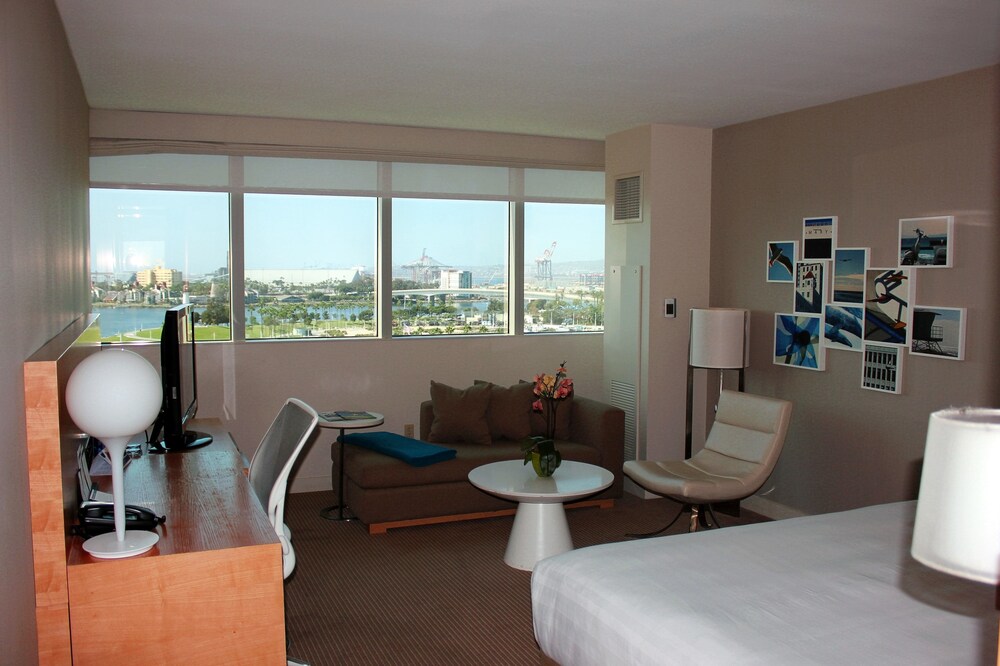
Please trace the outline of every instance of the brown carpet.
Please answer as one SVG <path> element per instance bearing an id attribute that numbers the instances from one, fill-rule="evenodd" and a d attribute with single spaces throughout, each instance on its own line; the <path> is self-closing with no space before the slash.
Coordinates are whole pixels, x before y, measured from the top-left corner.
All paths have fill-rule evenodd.
<path id="1" fill-rule="evenodd" d="M 317 666 L 350 665 L 466 665 L 479 664 L 520 666 L 539 663 L 540 655 L 533 637 L 530 600 L 530 573 L 508 567 L 502 560 L 513 517 L 507 517 L 391 530 L 386 534 L 370 537 L 362 523 L 327 521 L 318 515 L 321 508 L 337 502 L 333 491 L 289 495 L 285 519 L 292 532 L 297 558 L 296 572 L 286 581 L 287 632 L 290 641 L 289 654 Z M 642 500 L 628 494 L 611 509 L 584 508 L 566 512 L 576 547 L 625 540 L 624 534 L 659 529 L 675 514 L 680 506 L 667 500 Z M 721 515 L 723 525 L 753 521 L 752 515 L 739 519 Z M 669 531 L 676 534 L 686 529 L 686 516 Z"/>

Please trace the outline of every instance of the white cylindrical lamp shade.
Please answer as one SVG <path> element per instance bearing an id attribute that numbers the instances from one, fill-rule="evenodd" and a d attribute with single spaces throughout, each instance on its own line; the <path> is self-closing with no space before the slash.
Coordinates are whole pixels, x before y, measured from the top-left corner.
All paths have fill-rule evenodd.
<path id="1" fill-rule="evenodd" d="M 749 312 L 744 309 L 722 308 L 691 309 L 689 360 L 689 365 L 701 368 L 718 368 L 727 369 L 749 367 Z"/>
<path id="2" fill-rule="evenodd" d="M 942 410 L 931 414 L 929 424 L 911 552 L 914 558 L 932 568 L 967 579 L 994 584 L 1000 582 L 1000 409 L 963 408 Z"/>

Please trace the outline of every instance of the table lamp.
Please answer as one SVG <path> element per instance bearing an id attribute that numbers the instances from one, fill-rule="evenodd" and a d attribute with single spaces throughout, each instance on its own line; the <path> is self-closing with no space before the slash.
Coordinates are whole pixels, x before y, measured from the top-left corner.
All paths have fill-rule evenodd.
<path id="1" fill-rule="evenodd" d="M 123 558 L 146 552 L 156 544 L 159 537 L 155 532 L 126 530 L 123 470 L 123 460 L 126 447 L 133 436 L 149 427 L 158 415 L 162 402 L 162 387 L 159 375 L 150 363 L 134 352 L 112 349 L 92 354 L 79 363 L 68 380 L 65 393 L 67 409 L 74 422 L 85 433 L 102 441 L 111 460 L 115 532 L 91 537 L 83 545 L 84 550 L 97 558 Z"/>
<path id="2" fill-rule="evenodd" d="M 719 369 L 719 394 L 723 387 L 723 370 L 734 369 L 739 371 L 738 388 L 741 393 L 744 389 L 745 368 L 749 366 L 749 311 L 744 309 L 724 308 L 706 308 L 690 310 L 689 357 L 687 383 L 687 409 L 685 451 L 685 458 L 691 458 L 692 451 L 693 372 L 695 368 Z"/>
<path id="3" fill-rule="evenodd" d="M 1000 583 L 1000 445 L 1000 409 L 958 408 L 934 412 L 930 416 L 911 550 L 912 557 L 927 566 L 952 575 L 994 585 Z"/>

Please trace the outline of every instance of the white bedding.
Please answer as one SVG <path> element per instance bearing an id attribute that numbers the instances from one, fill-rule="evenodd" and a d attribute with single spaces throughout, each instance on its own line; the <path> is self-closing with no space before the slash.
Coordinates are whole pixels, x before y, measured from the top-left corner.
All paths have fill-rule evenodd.
<path id="1" fill-rule="evenodd" d="M 934 571 L 914 561 L 908 553 L 916 503 L 902 502 L 825 515 L 584 548 L 540 561 L 533 571 L 531 588 L 535 636 L 544 653 L 563 666 L 642 664 L 996 664 L 998 614 L 994 607 L 994 588 Z"/>

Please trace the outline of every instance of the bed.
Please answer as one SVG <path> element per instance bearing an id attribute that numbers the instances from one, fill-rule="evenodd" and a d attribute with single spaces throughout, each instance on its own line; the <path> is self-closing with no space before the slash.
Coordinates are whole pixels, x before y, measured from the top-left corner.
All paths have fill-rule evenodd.
<path id="1" fill-rule="evenodd" d="M 625 664 L 991 664 L 997 663 L 997 617 L 994 588 L 931 570 L 910 558 L 909 549 L 916 502 L 899 502 L 831 514 L 585 548 L 543 560 L 534 569 L 531 585 L 534 632 L 542 652 L 561 666 Z"/>

